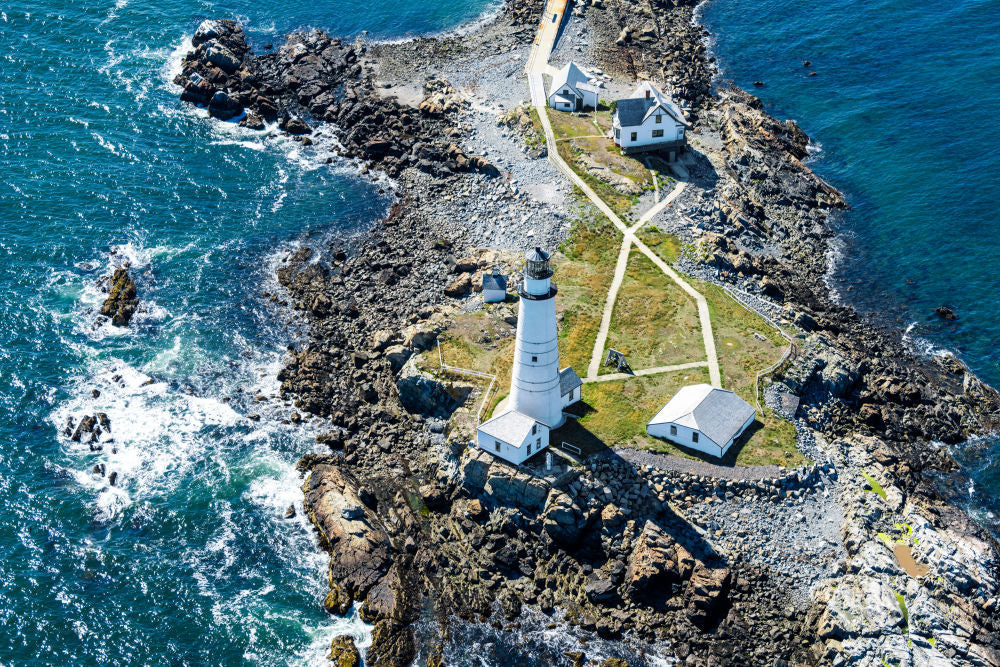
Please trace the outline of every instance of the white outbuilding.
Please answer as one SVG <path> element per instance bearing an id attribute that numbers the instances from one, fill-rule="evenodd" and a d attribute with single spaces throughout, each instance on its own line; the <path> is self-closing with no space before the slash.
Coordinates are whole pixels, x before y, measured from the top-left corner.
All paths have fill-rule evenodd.
<path id="1" fill-rule="evenodd" d="M 617 101 L 612 120 L 614 143 L 620 147 L 625 154 L 647 151 L 655 151 L 663 153 L 672 161 L 686 147 L 686 131 L 688 124 L 681 110 L 670 98 L 648 82 L 642 82 L 629 97 Z"/>
<path id="2" fill-rule="evenodd" d="M 482 287 L 483 299 L 485 303 L 497 303 L 506 301 L 507 289 L 507 279 L 498 269 L 494 269 L 491 273 L 484 274 L 482 278 Z"/>
<path id="3" fill-rule="evenodd" d="M 554 75 L 548 94 L 548 103 L 550 107 L 562 111 L 581 111 L 587 108 L 596 109 L 599 101 L 599 95 L 602 83 L 574 62 L 570 62 Z"/>
<path id="4" fill-rule="evenodd" d="M 507 410 L 480 425 L 477 431 L 477 446 L 514 464 L 520 464 L 549 445 L 549 426 L 515 410 Z"/>
<path id="5" fill-rule="evenodd" d="M 755 420 L 755 409 L 733 392 L 716 388 L 706 383 L 684 387 L 648 422 L 646 430 L 649 435 L 661 438 L 682 446 L 722 458 L 733 444 Z"/>

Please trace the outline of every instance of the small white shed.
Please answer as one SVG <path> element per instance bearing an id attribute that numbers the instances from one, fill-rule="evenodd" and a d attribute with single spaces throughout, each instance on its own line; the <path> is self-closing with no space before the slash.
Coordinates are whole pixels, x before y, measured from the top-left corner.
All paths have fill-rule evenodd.
<path id="1" fill-rule="evenodd" d="M 560 387 L 560 391 L 562 398 L 562 404 L 564 408 L 575 403 L 580 401 L 582 397 L 582 380 L 572 367 L 567 367 L 559 371 Z"/>
<path id="2" fill-rule="evenodd" d="M 477 446 L 494 455 L 514 464 L 520 464 L 549 445 L 549 426 L 517 411 L 508 410 L 481 424 L 477 430 Z"/>
<path id="3" fill-rule="evenodd" d="M 735 441 L 755 421 L 755 409 L 731 391 L 715 388 L 707 384 L 685 386 L 648 422 L 646 430 L 649 435 L 661 438 L 682 446 L 722 458 Z"/>
<path id="4" fill-rule="evenodd" d="M 507 278 L 501 274 L 498 269 L 494 269 L 491 273 L 484 274 L 482 280 L 482 285 L 483 299 L 485 303 L 496 303 L 505 301 L 507 294 Z"/>

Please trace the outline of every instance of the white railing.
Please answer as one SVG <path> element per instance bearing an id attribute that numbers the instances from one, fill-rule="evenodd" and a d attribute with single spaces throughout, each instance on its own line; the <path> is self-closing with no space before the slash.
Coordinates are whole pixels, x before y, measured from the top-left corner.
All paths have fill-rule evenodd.
<path id="1" fill-rule="evenodd" d="M 563 441 L 559 446 L 562 449 L 564 449 L 578 456 L 582 456 L 582 451 L 580 447 Z"/>
<path id="2" fill-rule="evenodd" d="M 723 286 L 724 291 L 743 308 L 757 315 L 763 319 L 771 326 L 788 342 L 788 346 L 780 359 L 768 367 L 757 372 L 755 379 L 755 406 L 760 415 L 764 414 L 759 401 L 759 386 L 761 377 L 768 375 L 776 369 L 787 360 L 793 349 L 793 340 L 771 317 L 755 308 L 750 301 L 751 295 L 738 289 L 727 286 Z"/>
<path id="3" fill-rule="evenodd" d="M 437 342 L 437 348 L 439 359 L 439 370 L 442 372 L 449 372 L 468 375 L 484 379 L 489 379 L 490 381 L 477 414 L 477 426 L 481 423 L 482 413 L 486 406 L 495 384 L 496 375 L 487 373 L 480 371 L 453 366 L 444 363 L 441 350 L 440 339 Z"/>

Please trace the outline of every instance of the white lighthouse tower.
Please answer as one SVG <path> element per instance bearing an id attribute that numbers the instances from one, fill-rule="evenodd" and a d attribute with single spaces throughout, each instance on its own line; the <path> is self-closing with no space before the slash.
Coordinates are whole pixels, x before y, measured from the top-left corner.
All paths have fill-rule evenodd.
<path id="1" fill-rule="evenodd" d="M 480 425 L 477 431 L 477 443 L 479 447 L 513 463 L 520 464 L 549 446 L 549 432 L 564 424 L 563 408 L 581 399 L 582 382 L 572 368 L 559 369 L 559 358 L 555 303 L 556 287 L 551 282 L 552 271 L 549 265 L 549 254 L 537 247 L 527 252 L 523 280 L 519 290 L 520 300 L 510 392 L 506 409 Z"/>
<path id="2" fill-rule="evenodd" d="M 555 303 L 556 287 L 551 282 L 552 271 L 549 265 L 549 254 L 537 247 L 527 252 L 522 284 L 519 289 L 520 301 L 511 384 L 509 407 L 554 429 L 565 421 L 562 413 L 563 404 L 560 387 L 559 359 Z"/>

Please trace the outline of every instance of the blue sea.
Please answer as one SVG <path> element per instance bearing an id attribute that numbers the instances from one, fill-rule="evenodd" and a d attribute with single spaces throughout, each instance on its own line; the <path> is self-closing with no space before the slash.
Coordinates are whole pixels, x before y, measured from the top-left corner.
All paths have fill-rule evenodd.
<path id="1" fill-rule="evenodd" d="M 365 2 L 358 0 L 317 0 L 307 5 L 251 2 L 14 0 L 0 6 L 0 315 L 0 504 L 0 661 L 6 664 L 322 664 L 332 636 L 350 631 L 364 648 L 370 632 L 357 618 L 333 619 L 318 606 L 325 591 L 325 562 L 301 513 L 286 521 L 285 508 L 302 500 L 294 462 L 313 447 L 316 428 L 282 425 L 293 409 L 273 400 L 284 347 L 302 335 L 302 322 L 270 301 L 276 264 L 288 249 L 362 231 L 387 210 L 391 185 L 361 177 L 319 143 L 312 148 L 209 120 L 203 112 L 181 105 L 171 81 L 194 29 L 204 17 L 239 17 L 256 45 L 279 42 L 293 28 L 321 27 L 336 35 L 396 39 L 457 28 L 496 8 L 493 0 Z M 846 242 L 836 276 L 846 300 L 884 314 L 918 344 L 956 351 L 987 379 L 1000 384 L 999 358 L 990 345 L 1000 332 L 1000 316 L 993 310 L 997 242 L 989 203 L 997 199 L 998 93 L 995 81 L 1000 14 L 996 2 L 959 2 L 930 11 L 887 0 L 822 7 L 797 0 L 714 0 L 704 8 L 726 75 L 745 85 L 764 79 L 763 99 L 777 114 L 796 118 L 821 147 L 813 163 L 817 171 L 846 192 L 855 209 L 842 223 Z M 98 278 L 124 262 L 130 263 L 143 303 L 130 329 L 97 324 Z M 969 447 L 962 458 L 978 478 L 973 501 L 1000 512 L 988 492 L 1000 488 L 995 453 L 987 447 Z M 98 453 L 61 435 L 67 421 L 98 412 L 109 415 L 112 439 Z M 961 319 L 948 325 L 929 314 L 941 302 L 954 306 Z M 94 470 L 95 464 L 120 475 L 114 488 Z"/>

